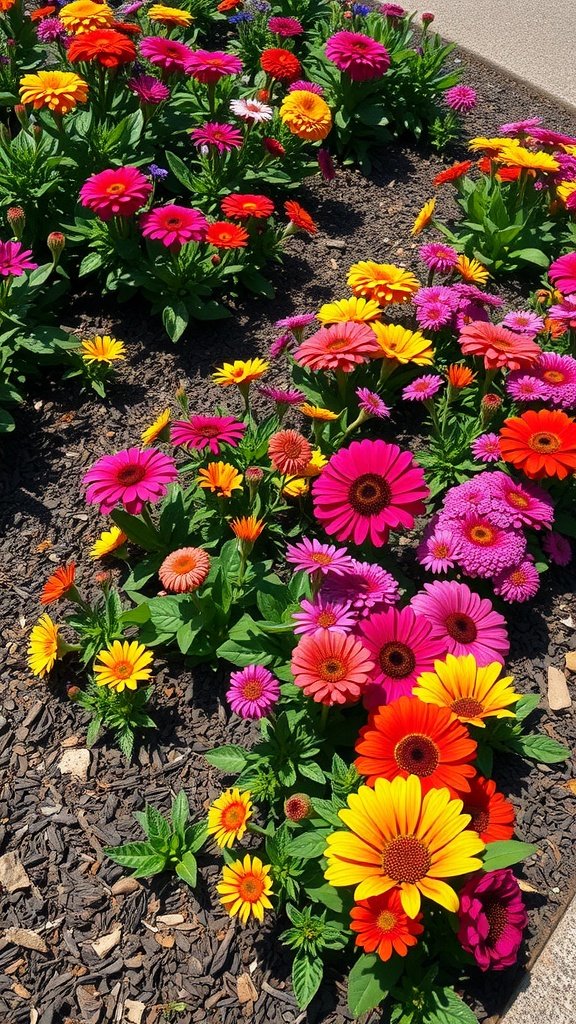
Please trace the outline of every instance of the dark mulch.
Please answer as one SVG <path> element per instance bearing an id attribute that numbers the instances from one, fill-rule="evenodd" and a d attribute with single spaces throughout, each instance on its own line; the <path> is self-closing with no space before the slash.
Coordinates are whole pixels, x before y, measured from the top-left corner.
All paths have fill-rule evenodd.
<path id="1" fill-rule="evenodd" d="M 222 697 L 225 669 L 188 671 L 181 663 L 161 664 L 155 680 L 159 731 L 128 769 L 119 753 L 101 743 L 91 750 L 87 781 L 75 782 L 57 768 L 64 750 L 83 746 L 84 726 L 81 713 L 65 699 L 66 662 L 49 688 L 30 678 L 25 665 L 26 637 L 37 615 L 40 584 L 56 565 L 75 557 L 80 563 L 80 583 L 89 588 L 93 571 L 85 549 L 101 528 L 97 513 L 81 501 L 80 473 L 104 452 L 131 444 L 183 381 L 198 411 L 222 395 L 206 380 L 215 362 L 264 352 L 274 335 L 272 320 L 345 294 L 345 272 L 356 259 L 399 260 L 415 267 L 418 243 L 408 237 L 414 214 L 432 193 L 430 181 L 443 162 L 428 150 L 390 146 L 369 178 L 345 169 L 330 186 L 315 178 L 302 192 L 303 203 L 319 218 L 323 232 L 315 239 L 294 241 L 283 270 L 276 271 L 278 298 L 272 303 L 247 299 L 229 322 L 197 327 L 175 348 L 137 302 L 120 309 L 89 296 L 79 296 L 66 313 L 65 326 L 112 332 L 127 341 L 129 357 L 106 403 L 80 397 L 75 385 L 54 377 L 38 381 L 26 407 L 17 413 L 18 431 L 5 441 L 0 483 L 3 522 L 0 614 L 6 646 L 0 654 L 3 683 L 0 705 L 0 852 L 17 851 L 33 885 L 0 899 L 2 927 L 32 929 L 46 942 L 46 953 L 0 940 L 0 1019 L 3 1024 L 92 1024 L 168 1020 L 170 1002 L 184 1002 L 179 1021 L 230 1024 L 243 1018 L 275 1024 L 309 1021 L 338 1024 L 348 1019 L 344 989 L 335 969 L 307 1015 L 298 1012 L 288 986 L 289 963 L 278 951 L 273 924 L 243 932 L 221 912 L 213 894 L 218 862 L 206 855 L 198 892 L 165 878 L 140 886 L 126 884 L 122 870 L 103 857 L 102 846 L 139 837 L 131 815 L 146 800 L 167 810 L 171 793 L 184 785 L 198 814 L 220 790 L 219 778 L 203 761 L 202 751 L 223 740 L 241 741 L 248 733 L 243 723 L 230 722 Z M 501 788 L 512 795 L 517 811 L 519 837 L 537 843 L 540 851 L 523 868 L 531 923 L 523 963 L 540 947 L 573 892 L 576 877 L 575 798 L 565 786 L 575 767 L 531 767 L 512 759 L 497 766 Z M 576 615 L 568 572 L 548 573 L 535 607 L 518 607 L 511 617 L 512 667 L 521 690 L 545 693 L 545 670 L 549 664 L 562 665 L 564 652 L 573 646 Z M 467 123 L 471 134 L 493 134 L 501 121 L 540 114 L 551 127 L 576 132 L 576 117 L 485 66 L 463 58 L 483 103 Z M 485 982 L 475 975 L 466 986 L 481 1021 L 502 1011 L 524 965 Z M 539 726 L 574 747 L 576 724 L 571 713 L 549 714 L 544 703 Z M 121 939 L 100 958 L 90 943 L 120 927 Z M 244 974 L 253 980 L 255 999 L 239 1002 L 238 978 Z M 521 294 L 510 286 L 505 291 L 512 302 Z M 449 191 L 441 199 L 449 211 Z"/>

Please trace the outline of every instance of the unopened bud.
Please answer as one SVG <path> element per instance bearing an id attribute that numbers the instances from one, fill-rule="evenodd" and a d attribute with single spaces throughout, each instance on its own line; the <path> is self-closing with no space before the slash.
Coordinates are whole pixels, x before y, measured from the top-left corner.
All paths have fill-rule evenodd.
<path id="1" fill-rule="evenodd" d="M 221 258 L 218 254 L 214 254 L 211 258 L 211 262 L 213 266 L 218 266 L 221 262 Z"/>
<path id="2" fill-rule="evenodd" d="M 250 466 L 245 470 L 244 479 L 249 489 L 250 499 L 253 500 L 260 485 L 263 479 L 264 474 L 261 468 L 254 466 Z"/>
<path id="3" fill-rule="evenodd" d="M 434 14 L 430 12 L 422 12 L 421 19 L 424 24 L 429 24 L 433 22 L 435 18 Z"/>
<path id="4" fill-rule="evenodd" d="M 307 794 L 297 793 L 287 798 L 284 803 L 284 812 L 286 819 L 294 822 L 298 822 L 310 818 L 313 813 L 312 802 Z"/>
<path id="5" fill-rule="evenodd" d="M 286 151 L 284 147 L 277 139 L 270 137 L 264 137 L 262 141 L 264 147 L 271 156 L 278 157 L 282 157 L 285 155 Z"/>
<path id="6" fill-rule="evenodd" d="M 482 425 L 485 426 L 501 408 L 502 404 L 502 399 L 497 395 L 493 393 L 488 393 L 481 399 L 481 413 Z"/>
<path id="7" fill-rule="evenodd" d="M 14 113 L 17 119 L 22 126 L 25 127 L 29 124 L 28 114 L 25 106 L 19 103 L 14 106 Z"/>
<path id="8" fill-rule="evenodd" d="M 21 206 L 13 206 L 8 209 L 6 214 L 8 223 L 15 237 L 18 242 L 22 237 L 23 232 L 26 220 L 24 211 Z"/>
<path id="9" fill-rule="evenodd" d="M 47 245 L 52 255 L 53 263 L 55 267 L 58 263 L 61 255 L 65 247 L 66 239 L 63 233 L 55 231 L 49 234 L 47 240 Z"/>
<path id="10" fill-rule="evenodd" d="M 106 586 L 110 584 L 113 578 L 111 570 L 105 570 L 100 572 L 96 573 L 94 578 L 96 583 L 102 586 Z"/>
<path id="11" fill-rule="evenodd" d="M 257 99 L 262 102 L 266 102 L 270 99 L 270 95 L 269 90 L 265 89 L 260 89 L 257 94 Z"/>
<path id="12" fill-rule="evenodd" d="M 43 133 L 43 131 L 42 126 L 38 124 L 34 124 L 33 126 L 32 124 L 32 132 L 35 138 L 39 140 Z"/>
<path id="13" fill-rule="evenodd" d="M 67 687 L 67 695 L 70 700 L 73 701 L 77 700 L 78 696 L 81 692 L 80 687 L 73 685 Z"/>

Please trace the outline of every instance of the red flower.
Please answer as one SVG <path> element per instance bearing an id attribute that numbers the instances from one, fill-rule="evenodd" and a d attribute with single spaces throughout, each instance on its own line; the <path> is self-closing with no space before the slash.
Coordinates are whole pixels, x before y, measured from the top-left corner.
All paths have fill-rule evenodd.
<path id="1" fill-rule="evenodd" d="M 40 599 L 41 605 L 46 605 L 55 602 L 64 596 L 71 590 L 74 585 L 75 577 L 75 562 L 69 564 L 58 568 L 49 578 L 44 585 Z"/>
<path id="2" fill-rule="evenodd" d="M 223 199 L 221 206 L 224 213 L 227 217 L 243 220 L 252 217 L 260 219 L 268 218 L 274 212 L 274 203 L 267 197 L 262 195 L 246 194 L 231 194 Z"/>
<path id="3" fill-rule="evenodd" d="M 139 36 L 142 32 L 142 28 L 138 25 L 132 23 L 117 21 L 113 21 L 109 27 L 119 32 L 129 36 Z"/>
<path id="4" fill-rule="evenodd" d="M 497 792 L 494 780 L 485 779 L 481 775 L 470 781 L 470 792 L 460 795 L 463 802 L 463 813 L 471 815 L 471 821 L 467 828 L 478 833 L 484 843 L 507 840 L 511 839 L 514 833 L 514 824 L 515 814 L 513 806 L 501 793 Z"/>
<path id="5" fill-rule="evenodd" d="M 90 62 L 94 61 L 104 67 L 115 68 L 134 61 L 136 57 L 136 49 L 134 43 L 123 34 L 112 29 L 97 29 L 77 36 L 73 38 L 68 48 L 67 55 L 70 62 Z"/>
<path id="6" fill-rule="evenodd" d="M 455 181 L 468 172 L 473 165 L 473 161 L 468 160 L 457 163 L 441 172 L 434 177 L 433 182 L 434 186 L 439 186 L 445 183 Z"/>
<path id="7" fill-rule="evenodd" d="M 242 227 L 238 225 L 224 221 L 219 221 L 209 225 L 206 234 L 206 241 L 210 244 L 222 249 L 233 249 L 246 247 L 248 243 L 249 237 L 247 231 Z"/>
<path id="8" fill-rule="evenodd" d="M 30 12 L 30 19 L 34 22 L 53 14 L 56 10 L 56 7 L 52 5 L 46 5 Z"/>
<path id="9" fill-rule="evenodd" d="M 318 226 L 310 215 L 300 204 L 292 200 L 284 202 L 284 208 L 285 212 L 292 224 L 301 230 L 312 235 L 318 232 Z"/>
<path id="10" fill-rule="evenodd" d="M 423 914 L 418 914 L 416 918 L 409 918 L 403 909 L 398 891 L 393 890 L 386 893 L 358 901 L 351 911 L 351 930 L 356 933 L 355 944 L 369 953 L 377 952 L 381 960 L 388 961 L 394 952 L 400 956 L 406 956 L 409 947 L 416 945 L 418 936 L 425 930 L 421 922 Z"/>
<path id="11" fill-rule="evenodd" d="M 276 139 L 272 137 L 264 137 L 262 141 L 264 147 L 271 156 L 282 158 L 286 152 L 285 147 Z"/>
<path id="12" fill-rule="evenodd" d="M 281 48 L 271 48 L 263 51 L 260 59 L 260 63 L 263 70 L 273 78 L 289 83 L 299 78 L 302 72 L 302 67 L 300 62 L 296 56 L 288 50 Z"/>

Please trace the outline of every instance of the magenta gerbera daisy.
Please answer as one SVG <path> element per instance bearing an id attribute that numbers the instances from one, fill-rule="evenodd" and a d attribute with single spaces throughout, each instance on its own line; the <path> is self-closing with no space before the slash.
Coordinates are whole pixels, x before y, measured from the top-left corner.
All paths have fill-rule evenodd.
<path id="1" fill-rule="evenodd" d="M 549 555 L 552 562 L 563 567 L 569 564 L 572 560 L 573 555 L 571 542 L 564 536 L 556 532 L 551 532 L 544 537 L 543 542 L 544 551 Z"/>
<path id="2" fill-rule="evenodd" d="M 292 37 L 300 35 L 305 31 L 302 24 L 298 19 L 294 17 L 272 16 L 268 21 L 268 28 L 270 32 L 281 37 Z"/>
<path id="3" fill-rule="evenodd" d="M 404 388 L 402 392 L 402 396 L 405 400 L 420 401 L 426 401 L 432 399 L 437 393 L 444 383 L 443 378 L 438 375 L 427 374 L 417 378 Z"/>
<path id="4" fill-rule="evenodd" d="M 157 105 L 167 99 L 170 95 L 170 91 L 168 87 L 157 79 L 150 75 L 139 75 L 130 79 L 127 83 L 129 89 L 139 98 L 142 103 L 152 105 Z"/>
<path id="5" fill-rule="evenodd" d="M 356 393 L 360 408 L 366 415 L 378 418 L 389 418 L 391 414 L 391 410 L 377 393 L 367 388 L 357 388 Z"/>
<path id="6" fill-rule="evenodd" d="M 23 275 L 26 270 L 32 270 L 36 269 L 38 265 L 29 258 L 33 255 L 32 250 L 25 250 L 20 242 L 16 241 L 8 241 L 4 242 L 0 242 L 0 276 L 5 277 L 19 277 Z"/>
<path id="7" fill-rule="evenodd" d="M 502 325 L 512 330 L 534 336 L 544 329 L 544 317 L 538 315 L 531 311 L 511 311 L 502 319 Z"/>
<path id="8" fill-rule="evenodd" d="M 143 37 L 139 44 L 140 54 L 151 63 L 159 67 L 167 73 L 183 71 L 186 61 L 192 56 L 193 52 L 189 47 L 175 40 L 163 38 L 159 36 Z"/>
<path id="9" fill-rule="evenodd" d="M 447 274 L 455 267 L 458 261 L 458 253 L 452 247 L 438 243 L 428 243 L 420 248 L 419 252 L 419 256 L 429 269 L 442 274 Z"/>
<path id="10" fill-rule="evenodd" d="M 522 532 L 512 529 L 505 529 L 494 524 L 485 514 L 471 512 L 461 520 L 454 520 L 452 524 L 456 540 L 460 546 L 459 563 L 468 575 L 488 578 L 518 562 L 524 554 L 527 543 Z"/>
<path id="11" fill-rule="evenodd" d="M 447 652 L 456 656 L 472 654 L 478 665 L 482 667 L 496 661 L 503 664 L 510 648 L 505 618 L 495 611 L 490 601 L 477 595 L 464 583 L 446 580 L 424 584 L 423 590 L 412 599 L 411 604 L 416 613 L 427 619 L 432 627 L 431 637 L 441 639 Z"/>
<path id="12" fill-rule="evenodd" d="M 484 463 L 495 462 L 499 461 L 501 457 L 500 448 L 500 439 L 498 434 L 494 433 L 486 433 L 479 436 L 471 445 L 471 449 L 475 459 Z"/>
<path id="13" fill-rule="evenodd" d="M 493 580 L 494 592 L 509 603 L 524 602 L 531 599 L 538 591 L 540 584 L 540 576 L 531 558 L 525 558 L 517 564 L 496 575 Z"/>
<path id="14" fill-rule="evenodd" d="M 506 390 L 508 394 L 518 402 L 522 402 L 545 401 L 547 397 L 547 390 L 544 382 L 540 380 L 532 374 L 526 374 L 516 371 L 510 374 L 506 382 Z"/>
<path id="15" fill-rule="evenodd" d="M 236 55 L 220 51 L 210 51 L 199 49 L 194 51 L 185 63 L 184 70 L 199 82 L 208 85 L 213 85 L 223 77 L 238 74 L 242 71 L 242 63 Z"/>
<path id="16" fill-rule="evenodd" d="M 390 573 L 375 563 L 364 563 L 352 558 L 350 568 L 338 574 L 329 567 L 322 584 L 322 594 L 326 599 L 340 603 L 349 603 L 357 611 L 364 611 L 389 607 L 399 600 L 399 584 Z"/>
<path id="17" fill-rule="evenodd" d="M 304 538 L 295 544 L 288 544 L 286 551 L 286 561 L 294 566 L 294 571 L 303 571 L 309 573 L 319 572 L 323 574 L 330 572 L 336 575 L 340 575 L 353 569 L 354 561 L 345 548 L 338 548 L 334 545 L 323 543 L 315 539 Z"/>
<path id="18" fill-rule="evenodd" d="M 222 444 L 236 447 L 246 431 L 246 425 L 233 417 L 225 416 L 215 416 L 193 415 L 188 420 L 180 421 L 174 421 L 171 426 L 171 441 L 175 445 L 201 450 L 208 448 L 212 454 L 216 455 L 220 453 Z"/>
<path id="19" fill-rule="evenodd" d="M 387 703 L 401 696 L 410 695 L 418 676 L 423 672 L 432 670 L 436 659 L 441 659 L 446 653 L 446 640 L 432 636 L 432 624 L 424 617 L 416 614 L 410 606 L 402 609 L 392 608 L 372 615 L 359 623 L 357 633 L 360 641 L 376 663 L 363 699 L 365 706 L 370 709 Z"/>
<path id="20" fill-rule="evenodd" d="M 368 325 L 354 322 L 340 322 L 327 327 L 323 327 L 300 344 L 294 354 L 294 360 L 302 366 L 315 370 L 337 370 L 348 373 L 354 370 L 356 366 L 367 361 L 371 355 L 376 354 L 379 350 L 374 333 Z"/>
<path id="21" fill-rule="evenodd" d="M 456 565 L 460 550 L 459 545 L 455 540 L 451 529 L 435 528 L 429 535 L 425 535 L 417 551 L 418 558 L 421 564 L 431 572 L 435 574 L 444 573 Z"/>
<path id="22" fill-rule="evenodd" d="M 503 970 L 516 962 L 518 952 L 528 920 L 518 883 L 512 871 L 508 868 L 475 875 L 467 881 L 460 893 L 459 922 L 458 938 L 463 948 L 472 955 L 481 970 Z"/>
<path id="23" fill-rule="evenodd" d="M 326 57 L 341 71 L 346 73 L 352 81 L 365 81 L 380 78 L 385 74 L 390 65 L 390 55 L 384 46 L 371 37 L 358 33 L 346 31 L 340 31 L 331 36 L 327 41 L 325 48 Z"/>
<path id="24" fill-rule="evenodd" d="M 88 503 L 99 504 L 101 514 L 109 514 L 119 503 L 131 514 L 138 515 L 147 502 L 154 503 L 166 494 L 168 485 L 177 479 L 178 473 L 174 459 L 153 448 L 143 450 L 133 447 L 111 455 L 107 455 L 98 460 L 88 471 L 83 478 L 83 483 L 87 485 L 86 499 Z"/>
<path id="25" fill-rule="evenodd" d="M 230 686 L 226 694 L 227 699 L 233 712 L 243 718 L 255 720 L 267 716 L 274 707 L 280 696 L 280 686 L 278 681 L 269 670 L 262 666 L 254 664 L 231 674 L 230 679 Z"/>
<path id="26" fill-rule="evenodd" d="M 190 131 L 190 138 L 196 147 L 213 146 L 220 154 L 230 152 L 241 147 L 243 142 L 242 132 L 237 128 L 232 125 L 224 123 L 209 122 Z"/>
<path id="27" fill-rule="evenodd" d="M 504 472 L 495 472 L 491 474 L 489 492 L 479 507 L 479 511 L 488 513 L 492 522 L 501 527 L 511 526 L 517 529 L 527 526 L 537 529 L 551 526 L 554 518 L 554 505 L 548 494 L 535 484 L 527 483 L 518 483 Z"/>
<path id="28" fill-rule="evenodd" d="M 448 517 L 465 515 L 478 508 L 485 498 L 488 482 L 486 478 L 488 471 L 474 478 L 451 488 L 444 497 L 443 518 Z"/>
<path id="29" fill-rule="evenodd" d="M 208 225 L 206 219 L 200 211 L 172 204 L 162 207 L 158 207 L 144 214 L 139 221 L 143 236 L 160 242 L 169 249 L 179 248 L 190 241 L 204 241 Z"/>
<path id="30" fill-rule="evenodd" d="M 294 628 L 294 634 L 314 635 L 318 630 L 327 630 L 348 633 L 353 629 L 356 623 L 356 618 L 349 603 L 339 603 L 327 600 L 323 595 L 318 595 L 311 601 L 306 599 L 301 602 L 300 611 L 293 613 L 292 617 L 297 624 Z"/>
<path id="31" fill-rule="evenodd" d="M 376 546 L 381 546 L 387 542 L 390 530 L 400 526 L 409 529 L 413 527 L 415 517 L 425 511 L 424 501 L 430 493 L 425 481 L 423 471 L 415 462 L 411 453 L 381 440 L 356 441 L 335 453 L 313 485 L 314 514 L 326 531 L 341 541 L 350 540 L 359 545 L 368 539 Z"/>
<path id="32" fill-rule="evenodd" d="M 453 309 L 437 300 L 429 300 L 424 304 L 416 308 L 416 318 L 418 325 L 426 330 L 437 331 L 448 324 L 452 319 L 454 315 Z"/>
<path id="33" fill-rule="evenodd" d="M 148 178 L 136 167 L 126 166 L 124 167 L 108 169 L 90 176 L 80 190 L 80 200 L 82 205 L 94 211 L 102 221 L 109 221 L 113 216 L 128 217 L 144 206 L 152 191 L 152 185 Z"/>
<path id="34" fill-rule="evenodd" d="M 554 404 L 563 408 L 570 408 L 576 405 L 576 359 L 569 355 L 561 355 L 554 352 L 547 351 L 542 354 L 538 362 L 531 372 L 544 384 L 546 391 L 546 399 Z"/>

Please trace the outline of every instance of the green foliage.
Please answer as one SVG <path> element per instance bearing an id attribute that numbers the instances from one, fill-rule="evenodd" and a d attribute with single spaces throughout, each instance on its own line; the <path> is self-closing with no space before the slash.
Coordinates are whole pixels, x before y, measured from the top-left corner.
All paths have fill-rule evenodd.
<path id="1" fill-rule="evenodd" d="M 300 910 L 289 902 L 286 907 L 286 913 L 291 923 L 292 927 L 283 932 L 280 938 L 296 954 L 292 965 L 292 987 L 300 1009 L 307 1007 L 317 992 L 322 981 L 324 966 L 322 956 L 323 950 L 340 950 L 346 945 L 347 936 L 338 922 L 326 920 L 326 912 L 316 916 L 307 908 Z"/>
<path id="2" fill-rule="evenodd" d="M 185 792 L 182 788 L 173 801 L 169 819 L 165 817 L 151 805 L 146 805 L 143 812 L 136 812 L 134 816 L 145 833 L 147 841 L 105 848 L 104 853 L 113 861 L 131 870 L 134 878 L 149 877 L 167 871 L 173 871 L 193 889 L 197 884 L 197 862 L 196 855 L 205 843 L 207 836 L 206 823 L 202 821 L 189 825 L 190 809 Z"/>
<path id="3" fill-rule="evenodd" d="M 134 691 L 128 690 L 118 693 L 89 681 L 85 691 L 80 691 L 73 699 L 89 713 L 91 719 L 87 732 L 86 742 L 89 747 L 95 743 L 102 729 L 110 730 L 114 741 L 129 762 L 132 757 L 136 733 L 143 729 L 156 728 L 156 724 L 146 711 L 152 692 L 151 687 Z"/>

